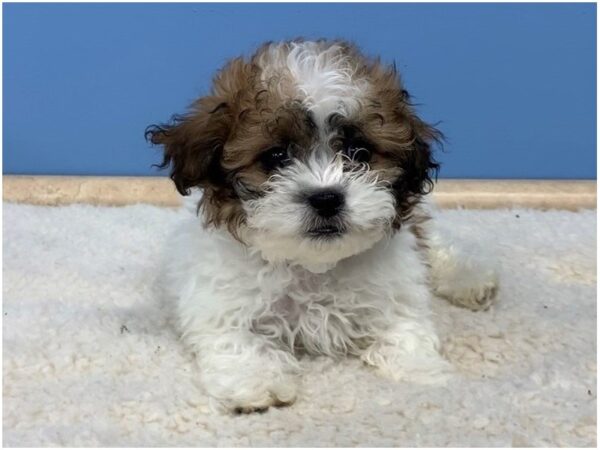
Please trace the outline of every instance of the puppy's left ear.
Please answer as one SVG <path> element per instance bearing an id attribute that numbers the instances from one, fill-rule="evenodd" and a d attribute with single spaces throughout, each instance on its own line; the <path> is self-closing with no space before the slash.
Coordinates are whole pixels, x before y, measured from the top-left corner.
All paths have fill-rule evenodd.
<path id="1" fill-rule="evenodd" d="M 171 167 L 170 176 L 179 192 L 183 195 L 189 195 L 191 187 L 218 187 L 224 182 L 222 168 L 220 164 L 220 157 L 229 133 L 231 124 L 227 103 L 215 96 L 199 99 L 188 114 L 174 117 L 171 123 L 151 126 L 146 129 L 146 137 L 151 143 L 163 146 L 164 153 L 162 163 L 155 166 L 162 169 Z"/>
<path id="2" fill-rule="evenodd" d="M 423 121 L 414 114 L 410 119 L 413 136 L 413 142 L 410 148 L 406 151 L 402 167 L 404 172 L 401 181 L 403 185 L 402 189 L 417 195 L 423 195 L 429 193 L 433 189 L 434 181 L 437 177 L 440 165 L 433 157 L 432 145 L 441 143 L 443 136 L 441 132 L 432 126 Z"/>

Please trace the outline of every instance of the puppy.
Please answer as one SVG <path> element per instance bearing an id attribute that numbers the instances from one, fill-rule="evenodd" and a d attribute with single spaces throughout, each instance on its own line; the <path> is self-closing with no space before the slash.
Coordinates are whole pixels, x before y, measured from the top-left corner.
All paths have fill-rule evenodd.
<path id="1" fill-rule="evenodd" d="M 148 127 L 148 140 L 164 147 L 163 168 L 170 167 L 170 176 L 182 196 L 199 187 L 203 192 L 197 208 L 202 220 L 193 217 L 176 232 L 168 246 L 169 257 L 164 269 L 166 295 L 176 301 L 176 317 L 183 337 L 197 357 L 200 381 L 216 404 L 226 410 L 247 412 L 293 403 L 297 394 L 300 354 L 357 357 L 391 379 L 422 383 L 442 383 L 453 371 L 439 353 L 439 341 L 430 318 L 430 302 L 434 293 L 473 310 L 488 308 L 497 288 L 496 274 L 444 243 L 431 227 L 429 208 L 422 198 L 432 189 L 432 177 L 438 168 L 431 147 L 442 135 L 416 115 L 394 67 L 388 67 L 361 54 L 357 48 L 345 42 L 321 40 L 314 42 L 298 40 L 264 45 L 249 59 L 233 59 L 216 75 L 211 93 L 195 102 L 189 112 L 164 125 Z"/>

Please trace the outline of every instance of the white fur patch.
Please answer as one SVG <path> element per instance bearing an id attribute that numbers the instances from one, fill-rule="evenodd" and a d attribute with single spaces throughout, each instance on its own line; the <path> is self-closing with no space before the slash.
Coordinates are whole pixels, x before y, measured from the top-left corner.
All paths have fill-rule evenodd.
<path id="1" fill-rule="evenodd" d="M 351 61 L 342 51 L 342 47 L 335 44 L 331 45 L 319 42 L 300 42 L 295 43 L 274 45 L 264 55 L 261 64 L 264 70 L 263 77 L 266 80 L 273 78 L 279 79 L 282 73 L 288 73 L 295 90 L 296 96 L 313 115 L 317 124 L 321 126 L 330 114 L 336 113 L 349 117 L 359 109 L 368 87 L 367 80 L 355 77 L 356 68 Z"/>

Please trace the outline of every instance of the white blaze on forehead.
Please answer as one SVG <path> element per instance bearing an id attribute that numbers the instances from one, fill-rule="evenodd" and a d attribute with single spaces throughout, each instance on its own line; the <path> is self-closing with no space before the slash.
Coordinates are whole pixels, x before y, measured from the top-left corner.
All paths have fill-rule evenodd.
<path id="1" fill-rule="evenodd" d="M 353 115 L 359 108 L 368 86 L 368 82 L 355 76 L 357 62 L 352 60 L 343 50 L 342 46 L 316 42 L 291 43 L 287 46 L 281 45 L 272 47 L 268 53 L 269 60 L 263 62 L 266 77 L 277 76 L 272 72 L 283 71 L 288 72 L 295 95 L 313 115 L 318 126 L 322 126 L 328 116 L 333 113 L 338 113 L 348 117 Z"/>

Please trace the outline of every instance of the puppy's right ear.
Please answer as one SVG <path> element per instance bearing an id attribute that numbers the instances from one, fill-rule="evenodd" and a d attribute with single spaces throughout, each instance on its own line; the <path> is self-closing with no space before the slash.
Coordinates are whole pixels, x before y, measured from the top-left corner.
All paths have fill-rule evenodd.
<path id="1" fill-rule="evenodd" d="M 188 195 L 192 187 L 218 186 L 224 182 L 224 174 L 220 163 L 223 147 L 229 135 L 231 123 L 229 115 L 229 108 L 226 102 L 216 96 L 201 98 L 192 106 L 192 110 L 185 115 L 173 117 L 170 124 L 152 125 L 147 128 L 145 134 L 147 140 L 156 145 L 162 145 L 164 149 L 163 163 L 155 165 L 162 169 L 171 166 L 170 177 L 181 195 Z"/>

